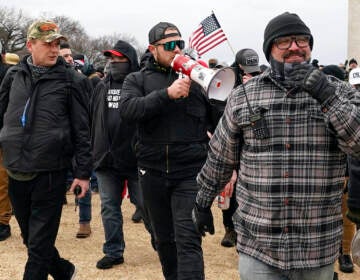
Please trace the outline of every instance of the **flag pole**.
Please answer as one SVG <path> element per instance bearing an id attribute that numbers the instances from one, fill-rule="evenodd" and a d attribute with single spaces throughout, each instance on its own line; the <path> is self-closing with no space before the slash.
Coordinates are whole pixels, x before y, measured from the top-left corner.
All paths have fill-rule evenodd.
<path id="1" fill-rule="evenodd" d="M 233 48 L 230 43 L 229 38 L 228 40 L 228 36 L 226 36 L 227 40 L 226 40 L 228 44 L 228 45 L 232 52 L 234 56 L 235 59 L 236 54 Z M 212 9 L 212 13 L 214 17 L 219 24 L 221 26 L 213 10 Z M 225 35 L 226 35 L 224 31 L 224 29 L 222 29 Z"/>

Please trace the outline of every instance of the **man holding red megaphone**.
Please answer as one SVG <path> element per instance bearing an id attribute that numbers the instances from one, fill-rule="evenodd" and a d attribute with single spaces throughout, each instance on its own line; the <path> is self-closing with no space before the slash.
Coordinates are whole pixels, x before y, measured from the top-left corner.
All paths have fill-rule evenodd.
<path id="1" fill-rule="evenodd" d="M 149 31 L 149 50 L 152 55 L 142 70 L 128 75 L 124 81 L 120 103 L 122 117 L 137 122 L 138 136 L 136 146 L 139 174 L 139 182 L 143 192 L 145 208 L 149 214 L 155 237 L 156 246 L 165 279 L 204 279 L 204 272 L 203 255 L 201 245 L 201 236 L 192 222 L 191 215 L 198 189 L 196 177 L 206 159 L 208 148 L 208 141 L 207 130 L 213 131 L 217 123 L 212 120 L 212 112 L 218 110 L 209 101 L 200 85 L 194 82 L 187 76 L 179 80 L 178 73 L 170 66 L 175 56 L 181 55 L 184 44 L 179 29 L 173 24 L 166 22 L 160 22 Z"/>

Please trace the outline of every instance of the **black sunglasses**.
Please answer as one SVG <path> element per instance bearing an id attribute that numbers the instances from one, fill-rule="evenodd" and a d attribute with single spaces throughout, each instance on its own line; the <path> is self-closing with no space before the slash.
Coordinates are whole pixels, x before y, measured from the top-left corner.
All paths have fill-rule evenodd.
<path id="1" fill-rule="evenodd" d="M 165 51 L 171 51 L 175 50 L 176 46 L 178 46 L 180 50 L 184 49 L 185 45 L 185 42 L 182 40 L 177 40 L 175 41 L 170 41 L 165 43 L 153 44 L 156 46 L 162 45 L 163 46 Z"/>

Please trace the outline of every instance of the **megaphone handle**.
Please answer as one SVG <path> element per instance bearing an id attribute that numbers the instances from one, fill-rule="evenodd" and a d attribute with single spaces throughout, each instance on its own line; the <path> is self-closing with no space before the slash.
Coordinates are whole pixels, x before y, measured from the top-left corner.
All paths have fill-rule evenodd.
<path id="1" fill-rule="evenodd" d="M 182 72 L 180 68 L 180 71 L 178 73 L 178 77 L 179 79 L 183 79 L 185 76 Z"/>

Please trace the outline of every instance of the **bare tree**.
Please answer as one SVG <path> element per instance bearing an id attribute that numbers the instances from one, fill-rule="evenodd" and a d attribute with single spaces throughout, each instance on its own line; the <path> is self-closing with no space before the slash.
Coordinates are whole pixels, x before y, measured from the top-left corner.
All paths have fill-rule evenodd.
<path id="1" fill-rule="evenodd" d="M 125 41 L 129 43 L 136 49 L 138 54 L 138 59 L 146 49 L 141 47 L 137 41 L 134 36 L 127 34 L 123 34 L 115 33 L 111 35 L 105 35 L 101 36 L 91 39 L 81 41 L 81 47 L 78 43 L 78 47 L 74 48 L 73 49 L 75 53 L 81 53 L 86 55 L 90 63 L 92 63 L 96 67 L 100 66 L 104 67 L 106 63 L 106 59 L 103 54 L 103 51 L 113 48 L 117 41 L 121 40 Z"/>
<path id="2" fill-rule="evenodd" d="M 5 7 L 0 7 L 0 40 L 2 45 L 7 52 L 17 52 L 24 49 L 26 44 L 26 40 L 27 28 L 31 19 L 23 15 L 22 11 L 15 12 L 14 8 L 10 9 Z"/>
<path id="3" fill-rule="evenodd" d="M 88 59 L 90 63 L 96 67 L 105 65 L 106 59 L 103 55 L 103 51 L 112 48 L 118 40 L 123 40 L 131 44 L 137 50 L 138 58 L 145 52 L 146 47 L 140 45 L 134 36 L 129 34 L 123 34 L 115 33 L 111 35 L 103 35 L 92 39 L 86 32 L 83 26 L 77 21 L 65 16 L 53 15 L 49 13 L 43 13 L 39 18 L 47 18 L 52 20 L 58 24 L 62 34 L 67 37 L 74 54 L 80 53 L 85 55 Z M 0 41 L 7 52 L 14 52 L 20 55 L 27 53 L 26 47 L 26 36 L 28 27 L 34 19 L 24 16 L 21 10 L 16 12 L 15 10 L 0 6 Z"/>
<path id="4" fill-rule="evenodd" d="M 137 52 L 138 56 L 138 61 L 141 56 L 145 51 L 145 47 L 141 46 L 133 35 L 119 33 L 115 33 L 111 35 L 104 35 L 91 40 L 89 48 L 89 59 L 93 62 L 95 66 L 104 66 L 106 63 L 105 57 L 103 55 L 103 51 L 113 48 L 118 40 L 122 40 L 127 42 L 133 46 Z"/>

